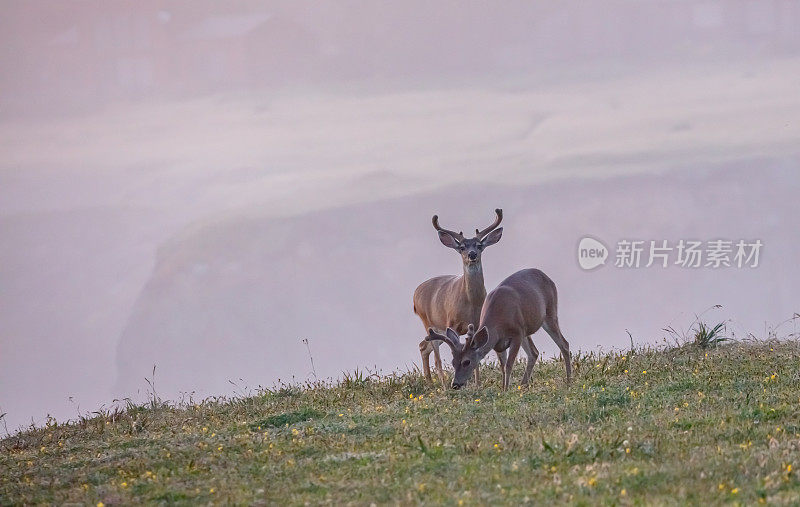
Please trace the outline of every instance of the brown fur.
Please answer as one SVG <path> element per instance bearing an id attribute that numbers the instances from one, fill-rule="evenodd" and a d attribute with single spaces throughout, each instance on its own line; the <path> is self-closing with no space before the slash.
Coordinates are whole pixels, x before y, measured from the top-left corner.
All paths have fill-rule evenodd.
<path id="1" fill-rule="evenodd" d="M 502 234 L 502 228 L 496 229 L 502 218 L 502 210 L 496 210 L 497 218 L 493 224 L 482 231 L 476 230 L 475 238 L 467 239 L 461 234 L 439 228 L 438 217 L 433 216 L 433 224 L 439 233 L 440 240 L 443 244 L 460 252 L 463 265 L 463 274 L 459 276 L 454 275 L 434 277 L 420 284 L 414 292 L 413 301 L 414 313 L 419 316 L 426 331 L 431 328 L 443 331 L 449 327 L 460 333 L 466 333 L 468 325 L 478 323 L 481 309 L 486 295 L 481 260 L 482 249 L 499 241 Z M 440 341 L 428 341 L 424 339 L 419 345 L 424 373 L 428 380 L 432 380 L 430 369 L 430 355 L 433 351 L 438 377 L 444 386 L 445 380 L 439 349 Z M 476 368 L 475 378 L 478 382 L 478 372 Z"/>
<path id="2" fill-rule="evenodd" d="M 453 386 L 457 388 L 465 384 L 473 370 L 477 368 L 480 361 L 493 349 L 498 355 L 503 373 L 503 389 L 508 389 L 513 365 L 520 348 L 524 349 L 528 356 L 528 363 L 521 384 L 528 384 L 538 353 L 530 336 L 542 327 L 551 337 L 559 348 L 565 363 L 567 381 L 571 381 L 571 357 L 568 344 L 559 327 L 557 314 L 558 298 L 555 284 L 546 274 L 537 269 L 524 269 L 509 276 L 487 295 L 482 308 L 478 331 L 467 335 L 466 343 L 462 346 L 457 340 L 447 340 L 446 336 L 431 332 L 428 340 L 444 340 L 453 350 L 455 372 Z"/>

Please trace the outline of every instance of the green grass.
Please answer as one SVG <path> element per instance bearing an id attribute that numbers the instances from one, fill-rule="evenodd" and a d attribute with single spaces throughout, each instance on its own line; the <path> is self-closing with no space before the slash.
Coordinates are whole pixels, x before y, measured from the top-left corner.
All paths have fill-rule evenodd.
<path id="1" fill-rule="evenodd" d="M 563 364 L 551 361 L 537 365 L 531 387 L 500 392 L 497 368 L 483 367 L 483 388 L 447 392 L 425 384 L 416 373 L 379 377 L 355 373 L 338 385 L 287 386 L 248 398 L 210 401 L 180 408 L 156 403 L 65 424 L 54 423 L 9 437 L 0 442 L 0 503 L 271 503 L 310 504 L 429 503 L 463 504 L 572 502 L 577 504 L 800 503 L 800 344 L 793 342 L 727 343 L 707 350 L 694 345 L 673 349 L 576 356 L 576 379 L 565 386 Z M 521 363 L 513 379 L 521 379 Z"/>

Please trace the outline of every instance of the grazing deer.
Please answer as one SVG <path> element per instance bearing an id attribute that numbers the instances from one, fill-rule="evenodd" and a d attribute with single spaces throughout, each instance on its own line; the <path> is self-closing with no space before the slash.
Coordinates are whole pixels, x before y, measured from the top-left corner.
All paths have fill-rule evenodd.
<path id="1" fill-rule="evenodd" d="M 503 229 L 498 227 L 503 217 L 501 209 L 495 209 L 496 218 L 493 224 L 482 230 L 477 230 L 474 238 L 466 239 L 463 234 L 440 228 L 436 214 L 432 218 L 432 222 L 442 244 L 460 253 L 463 263 L 463 274 L 431 278 L 418 286 L 414 293 L 413 300 L 414 313 L 421 319 L 425 329 L 432 328 L 442 330 L 450 328 L 458 332 L 466 333 L 468 325 L 479 322 L 480 312 L 486 296 L 481 260 L 482 251 L 487 247 L 496 244 L 501 238 Z M 425 377 L 432 382 L 430 367 L 430 355 L 433 351 L 438 376 L 444 387 L 445 379 L 439 351 L 440 340 L 427 341 L 427 337 L 419 345 Z M 478 382 L 478 370 L 476 369 L 475 378 Z"/>
<path id="2" fill-rule="evenodd" d="M 431 328 L 426 340 L 430 342 L 444 341 L 452 348 L 455 372 L 451 387 L 458 389 L 464 386 L 472 372 L 476 371 L 481 359 L 493 350 L 498 354 L 503 375 L 503 390 L 508 389 L 514 363 L 521 346 L 529 358 L 522 381 L 523 386 L 529 382 L 532 370 L 539 354 L 530 336 L 540 328 L 544 328 L 559 348 L 565 363 L 567 382 L 571 380 L 572 369 L 569 345 L 559 328 L 557 313 L 557 292 L 555 284 L 548 276 L 538 269 L 523 269 L 511 275 L 500 283 L 486 298 L 481 311 L 479 328 L 477 332 L 471 327 L 467 328 L 466 341 L 462 344 L 457 330 L 447 329 L 444 335 Z M 505 350 L 509 353 L 506 359 Z"/>

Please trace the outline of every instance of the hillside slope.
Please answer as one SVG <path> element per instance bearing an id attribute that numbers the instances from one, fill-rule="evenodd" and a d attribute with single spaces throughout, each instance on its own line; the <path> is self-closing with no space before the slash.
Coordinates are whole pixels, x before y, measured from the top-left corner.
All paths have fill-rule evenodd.
<path id="1" fill-rule="evenodd" d="M 79 502 L 97 504 L 183 501 L 225 503 L 435 503 L 470 504 L 563 501 L 594 503 L 646 503 L 800 502 L 800 343 L 793 341 L 735 343 L 708 350 L 691 347 L 576 356 L 576 381 L 565 386 L 563 364 L 551 360 L 537 365 L 532 385 L 500 393 L 497 367 L 484 367 L 484 387 L 445 392 L 425 385 L 415 373 L 382 377 L 350 374 L 338 385 L 286 386 L 237 400 L 210 400 L 174 408 L 158 402 L 67 424 L 55 424 L 7 437 L 0 444 L 0 503 Z"/>

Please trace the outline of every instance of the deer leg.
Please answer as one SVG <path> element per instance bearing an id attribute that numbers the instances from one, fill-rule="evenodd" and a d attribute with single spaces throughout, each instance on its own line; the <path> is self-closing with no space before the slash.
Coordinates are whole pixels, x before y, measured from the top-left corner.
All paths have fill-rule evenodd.
<path id="1" fill-rule="evenodd" d="M 503 384 L 501 385 L 505 385 L 506 368 L 506 364 L 507 360 L 506 361 L 507 351 L 505 350 L 501 352 L 496 352 L 500 366 L 501 371 L 503 380 L 502 379 Z"/>
<path id="2" fill-rule="evenodd" d="M 430 355 L 434 348 L 430 342 L 423 340 L 419 345 L 420 355 L 421 353 L 422 364 L 424 375 L 427 380 L 432 383 L 432 379 L 430 367 Z"/>
<path id="3" fill-rule="evenodd" d="M 528 358 L 525 372 L 521 384 L 526 386 L 529 382 L 533 369 L 535 363 L 538 358 L 539 352 L 535 346 L 530 336 L 526 336 L 522 341 L 522 347 Z"/>
<path id="4" fill-rule="evenodd" d="M 515 361 L 521 345 L 521 340 L 514 340 L 509 348 L 508 354 L 508 358 L 505 366 L 505 370 L 504 383 L 503 390 L 508 390 L 509 387 Z"/>
<path id="5" fill-rule="evenodd" d="M 553 316 L 547 316 L 542 326 L 556 344 L 560 350 L 565 363 L 567 382 L 568 384 L 571 380 L 572 375 L 571 356 L 569 349 L 569 345 L 560 330 L 557 317 Z"/>
<path id="6" fill-rule="evenodd" d="M 434 342 L 433 350 L 434 354 L 435 365 L 439 379 L 443 388 L 447 385 L 445 375 L 443 371 L 441 359 L 440 354 L 439 347 L 442 342 L 438 340 Z"/>

